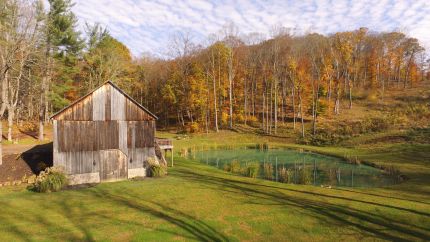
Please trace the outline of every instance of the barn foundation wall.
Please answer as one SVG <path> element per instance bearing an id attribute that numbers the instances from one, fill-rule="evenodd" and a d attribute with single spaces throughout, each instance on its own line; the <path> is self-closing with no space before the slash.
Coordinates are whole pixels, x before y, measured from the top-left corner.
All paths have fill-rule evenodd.
<path id="1" fill-rule="evenodd" d="M 91 183 L 99 183 L 100 181 L 100 176 L 99 172 L 93 172 L 95 173 L 90 173 L 78 174 L 68 175 L 69 183 L 69 185 L 73 185 Z"/>
<path id="2" fill-rule="evenodd" d="M 135 177 L 145 177 L 146 175 L 146 168 L 136 168 L 132 169 L 128 169 L 128 179 L 134 178 Z"/>

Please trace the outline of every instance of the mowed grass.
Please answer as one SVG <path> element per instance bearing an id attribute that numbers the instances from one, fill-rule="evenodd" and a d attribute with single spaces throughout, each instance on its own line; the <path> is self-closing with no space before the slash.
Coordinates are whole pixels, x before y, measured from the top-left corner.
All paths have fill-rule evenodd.
<path id="1" fill-rule="evenodd" d="M 46 194 L 33 193 L 22 187 L 0 188 L 0 241 L 39 241 L 85 240 L 110 241 L 164 241 L 168 240 L 229 241 L 311 241 L 404 240 L 408 241 L 430 240 L 429 145 L 377 145 L 373 147 L 343 148 L 302 146 L 283 143 L 282 139 L 229 132 L 219 134 L 202 134 L 175 141 L 175 148 L 178 152 L 182 148 L 215 145 L 242 145 L 269 142 L 274 145 L 308 149 L 340 156 L 351 154 L 370 161 L 382 164 L 395 164 L 411 178 L 406 182 L 392 187 L 368 189 L 335 188 L 331 189 L 301 185 L 284 184 L 237 176 L 184 158 L 176 157 L 174 168 L 169 168 L 169 176 L 162 178 L 148 178 L 142 181 L 127 181 L 101 184 L 91 188 Z M 163 133 L 158 136 L 173 137 L 177 135 Z"/>

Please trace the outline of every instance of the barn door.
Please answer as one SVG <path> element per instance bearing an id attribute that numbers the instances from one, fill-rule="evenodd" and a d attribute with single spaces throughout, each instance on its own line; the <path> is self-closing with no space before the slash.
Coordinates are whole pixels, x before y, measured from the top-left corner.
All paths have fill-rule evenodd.
<path id="1" fill-rule="evenodd" d="M 127 158 L 125 154 L 121 151 L 117 149 L 113 149 L 109 150 L 104 150 L 100 151 L 100 181 L 113 181 L 127 179 Z"/>

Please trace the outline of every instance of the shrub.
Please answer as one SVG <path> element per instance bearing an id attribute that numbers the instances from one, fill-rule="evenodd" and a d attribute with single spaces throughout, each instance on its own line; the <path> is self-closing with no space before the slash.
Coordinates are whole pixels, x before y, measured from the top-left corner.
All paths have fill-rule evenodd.
<path id="1" fill-rule="evenodd" d="M 267 179 L 272 180 L 273 178 L 273 165 L 270 163 L 264 163 L 263 166 L 263 174 L 265 179 Z"/>
<path id="2" fill-rule="evenodd" d="M 376 102 L 378 100 L 378 96 L 376 92 L 368 92 L 366 96 L 366 99 L 371 102 Z"/>
<path id="3" fill-rule="evenodd" d="M 149 176 L 154 177 L 161 177 L 165 175 L 166 175 L 167 171 L 165 166 L 160 165 L 156 159 L 152 157 L 148 158 L 147 162 L 149 166 Z"/>
<path id="4" fill-rule="evenodd" d="M 230 168 L 230 172 L 235 173 L 241 173 L 241 166 L 240 161 L 236 160 L 232 160 L 234 161 L 231 161 Z"/>
<path id="5" fill-rule="evenodd" d="M 250 124 L 257 123 L 259 121 L 257 117 L 256 116 L 248 115 L 247 116 L 247 122 L 252 123 Z"/>
<path id="6" fill-rule="evenodd" d="M 399 170 L 394 166 L 387 166 L 389 167 L 385 167 L 383 168 L 386 173 L 391 176 L 395 178 L 399 177 L 401 174 Z"/>
<path id="7" fill-rule="evenodd" d="M 259 174 L 260 168 L 260 163 L 258 162 L 250 162 L 246 164 L 245 175 L 252 178 L 257 178 Z"/>
<path id="8" fill-rule="evenodd" d="M 242 113 L 239 113 L 234 116 L 234 120 L 238 123 L 244 123 L 245 117 Z"/>
<path id="9" fill-rule="evenodd" d="M 258 143 L 260 144 L 256 144 L 256 146 L 255 146 L 257 150 L 268 150 L 270 148 L 268 143 Z"/>
<path id="10" fill-rule="evenodd" d="M 301 184 L 307 185 L 312 183 L 312 178 L 311 173 L 304 165 L 299 171 L 299 179 L 298 183 Z"/>
<path id="11" fill-rule="evenodd" d="M 223 170 L 229 172 L 231 171 L 231 167 L 230 164 L 224 164 L 223 166 Z"/>
<path id="12" fill-rule="evenodd" d="M 229 123 L 229 116 L 226 112 L 222 112 L 221 118 L 221 122 L 223 126 L 227 126 Z"/>
<path id="13" fill-rule="evenodd" d="M 383 116 L 381 117 L 370 117 L 363 120 L 346 121 L 341 123 L 336 123 L 336 125 L 326 125 L 318 128 L 315 135 L 309 132 L 305 134 L 305 138 L 297 137 L 297 141 L 302 144 L 309 144 L 317 146 L 324 146 L 335 145 L 345 140 L 347 140 L 351 137 L 357 136 L 363 134 L 377 132 L 382 132 L 387 130 L 393 126 L 394 119 L 387 116 Z"/>
<path id="14" fill-rule="evenodd" d="M 324 129 L 319 129 L 315 135 L 310 134 L 312 133 L 307 133 L 305 137 L 306 138 L 298 137 L 297 141 L 302 144 L 307 144 L 307 145 L 311 144 L 317 146 L 322 146 L 333 145 L 338 143 L 346 139 L 346 136 L 342 135 L 340 135 L 337 131 Z"/>
<path id="15" fill-rule="evenodd" d="M 27 132 L 34 132 L 38 131 L 39 126 L 35 123 L 31 122 L 27 122 L 27 123 L 22 124 L 20 128 L 22 130 L 20 131 Z"/>
<path id="16" fill-rule="evenodd" d="M 279 181 L 285 183 L 291 183 L 292 181 L 292 172 L 291 170 L 284 167 L 282 167 L 279 171 Z"/>
<path id="17" fill-rule="evenodd" d="M 367 131 L 375 132 L 379 132 L 387 130 L 389 128 L 390 124 L 388 119 L 384 117 L 376 117 L 368 119 L 366 123 L 368 124 Z"/>
<path id="18" fill-rule="evenodd" d="M 59 191 L 65 187 L 67 185 L 68 181 L 66 176 L 62 170 L 58 168 L 54 167 L 50 167 L 52 168 L 47 168 L 39 174 L 36 178 L 36 180 L 34 186 L 34 190 L 38 192 L 54 192 Z"/>
<path id="19" fill-rule="evenodd" d="M 331 185 L 335 185 L 337 181 L 337 174 L 336 169 L 329 169 L 328 172 L 327 176 L 329 184 Z"/>
<path id="20" fill-rule="evenodd" d="M 164 167 L 159 165 L 155 165 L 150 167 L 150 176 L 153 177 L 160 177 L 164 176 L 166 172 Z"/>
<path id="21" fill-rule="evenodd" d="M 200 131 L 200 127 L 198 123 L 196 122 L 194 122 L 187 125 L 187 131 L 190 133 L 195 133 Z"/>

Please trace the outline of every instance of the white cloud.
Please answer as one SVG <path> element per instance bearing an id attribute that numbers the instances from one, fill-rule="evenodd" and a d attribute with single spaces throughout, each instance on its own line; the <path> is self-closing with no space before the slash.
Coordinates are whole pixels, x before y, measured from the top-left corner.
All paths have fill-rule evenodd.
<path id="1" fill-rule="evenodd" d="M 98 22 L 108 27 L 112 35 L 127 45 L 136 57 L 145 52 L 163 55 L 166 51 L 170 37 L 176 32 L 181 31 L 190 33 L 195 41 L 203 43 L 206 37 L 219 30 L 226 23 L 233 22 L 237 25 L 242 34 L 254 32 L 259 32 L 269 36 L 273 25 L 282 25 L 288 27 L 297 27 L 302 33 L 308 30 L 327 34 L 339 31 L 351 30 L 364 26 L 377 31 L 390 31 L 396 29 L 406 29 L 408 34 L 419 39 L 426 47 L 430 49 L 430 4 L 428 0 L 409 1 L 405 0 L 383 0 L 379 1 L 367 0 L 358 1 L 352 0 L 309 0 L 297 1 L 291 0 L 281 1 L 273 0 L 269 1 L 257 0 L 250 1 L 244 0 L 219 0 L 211 2 L 202 0 L 76 0 L 73 10 L 79 19 L 80 28 L 83 28 L 85 22 L 93 23 Z"/>

